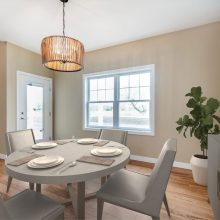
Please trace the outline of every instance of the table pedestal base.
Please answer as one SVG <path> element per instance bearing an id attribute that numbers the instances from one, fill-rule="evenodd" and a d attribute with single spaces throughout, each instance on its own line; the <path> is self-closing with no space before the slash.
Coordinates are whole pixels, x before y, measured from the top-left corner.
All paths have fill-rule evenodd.
<path id="1" fill-rule="evenodd" d="M 87 194 L 86 196 L 85 191 L 85 183 L 84 181 L 82 182 L 77 182 L 76 188 L 75 186 L 74 188 L 72 183 L 68 183 L 67 186 L 68 191 L 70 196 L 70 201 L 65 202 L 65 203 L 63 204 L 68 205 L 72 204 L 73 206 L 74 211 L 76 220 L 84 220 L 85 218 L 85 201 L 89 199 L 92 199 L 96 197 L 96 192 Z M 101 185 L 103 185 L 106 181 L 106 177 L 102 177 L 101 180 Z"/>

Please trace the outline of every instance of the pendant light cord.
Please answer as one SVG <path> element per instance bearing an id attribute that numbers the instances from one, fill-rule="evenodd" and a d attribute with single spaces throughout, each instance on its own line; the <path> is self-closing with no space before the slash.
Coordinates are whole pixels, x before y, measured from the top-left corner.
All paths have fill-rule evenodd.
<path id="1" fill-rule="evenodd" d="M 63 36 L 65 36 L 65 4 L 63 0 Z"/>

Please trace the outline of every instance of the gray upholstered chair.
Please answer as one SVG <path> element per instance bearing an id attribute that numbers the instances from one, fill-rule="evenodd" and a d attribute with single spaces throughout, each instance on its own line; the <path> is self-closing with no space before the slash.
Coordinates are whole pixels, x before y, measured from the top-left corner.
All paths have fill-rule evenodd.
<path id="1" fill-rule="evenodd" d="M 56 202 L 41 194 L 34 191 L 29 190 L 25 190 L 12 197 L 4 202 L 0 200 L 0 219 L 9 220 L 21 219 L 24 220 L 54 220 L 54 219 L 58 220 L 64 219 L 64 206 L 63 206 Z"/>
<path id="2" fill-rule="evenodd" d="M 20 150 L 23 148 L 30 147 L 36 143 L 35 140 L 34 136 L 33 131 L 32 129 L 28 129 L 26 130 L 21 130 L 17 131 L 9 132 L 6 133 L 6 149 L 7 155 L 9 155 L 15 151 Z M 9 176 L 8 178 L 7 189 L 7 193 L 9 190 L 11 185 L 12 179 L 13 178 Z M 30 189 L 32 189 L 34 188 L 34 184 L 32 183 L 30 183 Z M 40 184 L 37 184 L 38 191 L 40 191 Z"/>
<path id="3" fill-rule="evenodd" d="M 114 141 L 122 144 L 126 145 L 127 137 L 127 131 L 118 130 L 114 129 L 101 129 L 99 135 L 98 134 L 98 139 Z"/>
<path id="4" fill-rule="evenodd" d="M 174 160 L 176 153 L 176 146 L 177 144 L 176 139 L 168 139 L 164 145 L 157 162 L 150 176 L 147 176 L 137 173 L 126 170 L 121 170 L 112 175 L 109 179 L 101 188 L 97 193 L 97 218 L 98 220 L 102 219 L 102 215 L 104 202 L 107 202 L 113 204 L 135 211 L 151 216 L 153 220 L 160 220 L 160 211 L 163 200 L 167 204 L 164 200 L 165 196 L 165 193 L 169 178 Z"/>
<path id="5" fill-rule="evenodd" d="M 120 143 L 124 145 L 126 145 L 127 140 L 127 136 L 128 132 L 126 131 L 114 129 L 101 129 L 98 136 L 98 139 L 114 141 Z M 108 178 L 111 176 L 109 175 L 106 177 Z M 126 169 L 126 166 L 125 167 Z"/>

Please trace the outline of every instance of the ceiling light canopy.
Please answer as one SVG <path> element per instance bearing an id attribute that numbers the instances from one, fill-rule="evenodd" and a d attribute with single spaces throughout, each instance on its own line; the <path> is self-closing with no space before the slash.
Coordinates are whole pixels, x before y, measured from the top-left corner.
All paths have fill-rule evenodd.
<path id="1" fill-rule="evenodd" d="M 83 44 L 79 41 L 73 38 L 65 36 L 65 3 L 69 1 L 67 0 L 59 0 L 64 3 L 63 4 L 63 36 L 50 36 L 46 37 L 42 40 L 41 45 L 42 62 L 45 67 L 52 70 L 64 72 L 74 72 L 79 71 L 83 69 L 83 64 L 84 48 Z"/>

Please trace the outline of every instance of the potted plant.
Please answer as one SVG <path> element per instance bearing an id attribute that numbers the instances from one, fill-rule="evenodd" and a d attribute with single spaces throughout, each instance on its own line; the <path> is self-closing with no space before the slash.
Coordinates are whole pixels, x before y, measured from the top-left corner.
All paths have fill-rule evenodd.
<path id="1" fill-rule="evenodd" d="M 207 185 L 207 175 L 208 157 L 207 153 L 208 145 L 208 134 L 219 134 L 220 132 L 219 126 L 220 122 L 220 116 L 215 115 L 216 111 L 219 107 L 220 104 L 218 100 L 214 98 L 208 98 L 202 95 L 202 90 L 200 86 L 198 87 L 192 87 L 190 93 L 188 93 L 184 96 L 190 97 L 186 105 L 191 110 L 189 115 L 185 115 L 182 117 L 176 122 L 178 125 L 176 129 L 179 133 L 183 132 L 183 135 L 186 139 L 187 130 L 190 136 L 195 136 L 198 140 L 199 138 L 202 154 L 197 154 L 193 155 L 190 161 L 192 169 L 193 177 L 195 182 L 201 185 Z"/>

